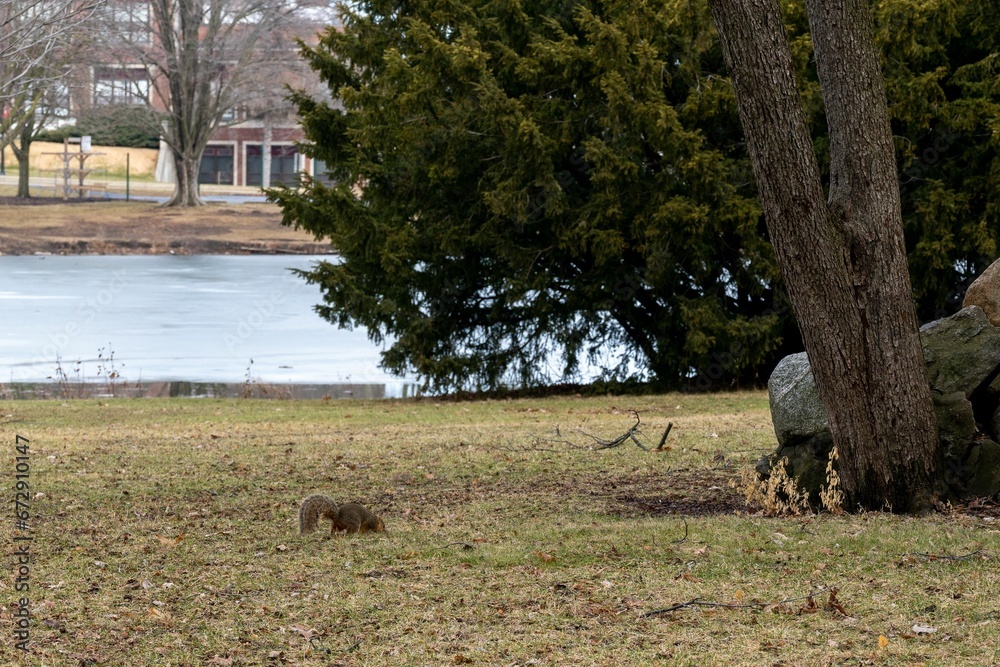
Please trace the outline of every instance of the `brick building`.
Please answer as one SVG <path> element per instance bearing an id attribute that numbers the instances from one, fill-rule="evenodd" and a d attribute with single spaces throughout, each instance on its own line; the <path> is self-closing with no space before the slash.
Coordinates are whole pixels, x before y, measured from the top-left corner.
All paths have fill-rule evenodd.
<path id="1" fill-rule="evenodd" d="M 270 91 L 253 102 L 241 102 L 223 115 L 223 122 L 213 133 L 203 155 L 198 176 L 198 183 L 246 186 L 255 186 L 294 183 L 299 173 L 313 174 L 313 161 L 301 154 L 295 143 L 305 138 L 284 95 L 283 86 L 287 84 L 300 88 L 313 78 L 297 55 L 299 37 L 311 42 L 330 21 L 330 15 L 316 12 L 313 17 L 285 27 L 269 36 L 269 51 L 278 56 L 274 62 L 288 61 L 291 53 L 298 66 L 296 71 L 275 66 L 258 80 L 259 88 Z M 155 110 L 165 110 L 167 105 L 157 80 L 159 76 L 154 66 L 127 63 L 128 54 L 141 54 L 144 49 L 156 49 L 157 39 L 151 27 L 153 13 L 147 0 L 107 0 L 108 25 L 115 25 L 116 38 L 128 48 L 97 49 L 97 59 L 89 67 L 83 92 L 78 87 L 72 107 L 77 109 L 94 105 L 144 105 Z M 168 145 L 161 140 L 156 180 L 175 182 L 174 163 Z M 333 6 L 329 0 L 306 0 L 305 5 L 318 9 Z M 228 65 L 224 61 L 218 65 L 218 71 L 224 73 Z M 113 58 L 114 62 L 100 62 L 101 56 Z M 269 180 L 262 173 L 269 163 Z"/>
<path id="2" fill-rule="evenodd" d="M 203 154 L 199 175 L 199 183 L 205 184 L 251 186 L 263 186 L 264 149 L 266 134 L 263 122 L 256 120 L 250 120 L 232 125 L 221 127 L 214 133 Z M 271 127 L 270 151 L 271 156 L 269 185 L 293 184 L 300 172 L 313 174 L 313 165 L 311 160 L 299 152 L 295 144 L 305 136 L 298 125 Z M 161 155 L 157 172 L 157 179 L 168 182 L 172 181 L 171 162 L 166 155 Z M 170 149 L 161 143 L 160 152 L 164 153 Z"/>

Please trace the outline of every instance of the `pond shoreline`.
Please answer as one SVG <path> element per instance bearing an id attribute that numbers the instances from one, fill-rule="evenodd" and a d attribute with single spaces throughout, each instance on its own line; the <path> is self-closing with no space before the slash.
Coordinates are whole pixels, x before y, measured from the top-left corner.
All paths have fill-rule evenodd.
<path id="1" fill-rule="evenodd" d="M 22 242 L 5 239 L 0 245 L 0 256 L 45 256 L 49 255 L 64 256 L 87 255 L 160 255 L 164 254 L 179 255 L 331 255 L 336 254 L 328 244 L 279 244 L 272 242 L 231 242 L 197 239 L 178 239 L 163 243 L 126 240 L 81 240 L 60 242 L 41 242 L 26 238 Z"/>
<path id="2" fill-rule="evenodd" d="M 170 208 L 148 201 L 99 200 L 34 197 L 27 199 L 0 196 L 0 256 L 67 255 L 332 255 L 335 250 L 327 243 L 317 241 L 310 233 L 282 225 L 282 212 L 275 203 L 248 201 L 241 203 L 209 203 L 204 206 L 189 208 Z"/>
<path id="3" fill-rule="evenodd" d="M 0 400 L 64 400 L 118 398 L 228 398 L 291 400 L 335 400 L 354 399 L 371 400 L 416 398 L 421 395 L 415 383 L 403 381 L 396 383 L 342 383 L 332 384 L 310 383 L 267 383 L 255 379 L 238 383 L 183 381 L 128 382 L 124 381 L 92 381 L 82 382 L 54 379 L 44 382 L 20 382 L 0 385 Z"/>

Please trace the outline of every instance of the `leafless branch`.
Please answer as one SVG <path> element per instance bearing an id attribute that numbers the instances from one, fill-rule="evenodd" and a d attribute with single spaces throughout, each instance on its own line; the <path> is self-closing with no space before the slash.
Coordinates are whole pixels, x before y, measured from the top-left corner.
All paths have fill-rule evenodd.
<path id="1" fill-rule="evenodd" d="M 646 612 L 640 615 L 640 619 L 697 607 L 708 607 L 730 609 L 756 609 L 779 608 L 791 602 L 806 601 L 811 603 L 799 611 L 814 611 L 820 608 L 815 604 L 814 598 L 824 593 L 830 593 L 830 599 L 826 606 L 827 610 L 834 610 L 846 616 L 845 612 L 836 598 L 838 587 L 826 586 L 803 596 L 787 597 L 775 602 L 724 603 L 708 601 L 696 598 L 667 607 Z"/>
<path id="2" fill-rule="evenodd" d="M 636 422 L 627 432 L 611 441 L 606 441 L 589 434 L 584 434 L 592 438 L 598 445 L 597 449 L 608 449 L 617 447 L 629 440 L 645 451 L 650 450 L 640 442 L 636 436 L 641 421 L 637 411 L 633 410 L 629 411 L 634 415 Z"/>
<path id="3" fill-rule="evenodd" d="M 2 71 L 0 82 L 5 90 L 14 89 L 16 84 L 29 76 L 32 71 L 41 64 L 62 44 L 67 42 L 72 31 L 88 20 L 96 6 L 96 2 L 79 2 L 75 0 L 0 0 L 0 67 Z"/>
<path id="4" fill-rule="evenodd" d="M 630 441 L 644 451 L 651 451 L 648 447 L 639 440 L 641 419 L 637 411 L 631 409 L 630 413 L 635 417 L 635 423 L 623 434 L 611 440 L 607 440 L 581 430 L 577 431 L 595 444 L 588 446 L 582 446 L 562 438 L 549 438 L 535 437 L 535 443 L 557 443 L 571 449 L 581 449 L 591 451 L 615 448 Z M 673 423 L 669 423 L 655 451 L 663 451 L 663 447 Z M 555 451 L 536 446 L 527 449 L 533 451 Z M 557 435 L 561 435 L 557 428 Z"/>

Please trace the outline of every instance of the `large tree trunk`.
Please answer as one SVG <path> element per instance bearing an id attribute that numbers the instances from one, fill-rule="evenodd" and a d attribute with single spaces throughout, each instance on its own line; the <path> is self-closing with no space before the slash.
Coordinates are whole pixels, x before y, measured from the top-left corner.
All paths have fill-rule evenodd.
<path id="1" fill-rule="evenodd" d="M 18 175 L 17 198 L 26 199 L 31 197 L 30 192 L 30 162 L 28 149 L 22 152 L 14 150 L 18 160 Z"/>
<path id="2" fill-rule="evenodd" d="M 174 151 L 173 155 L 176 177 L 175 189 L 171 198 L 163 206 L 202 206 L 204 202 L 200 196 L 198 180 L 200 168 L 200 157 L 186 157 L 178 151 Z"/>
<path id="3" fill-rule="evenodd" d="M 796 86 L 792 59 L 783 28 L 778 0 L 710 0 L 731 76 L 769 230 L 840 456 L 840 473 L 850 506 L 915 512 L 931 504 L 940 481 L 936 426 L 922 356 L 905 255 L 896 171 L 882 77 L 867 0 L 806 0 L 831 140 L 831 180 L 827 199 Z"/>
<path id="4" fill-rule="evenodd" d="M 25 120 L 21 128 L 18 138 L 11 142 L 11 147 L 18 163 L 18 176 L 17 197 L 23 199 L 30 198 L 30 147 L 35 129 L 33 116 Z"/>

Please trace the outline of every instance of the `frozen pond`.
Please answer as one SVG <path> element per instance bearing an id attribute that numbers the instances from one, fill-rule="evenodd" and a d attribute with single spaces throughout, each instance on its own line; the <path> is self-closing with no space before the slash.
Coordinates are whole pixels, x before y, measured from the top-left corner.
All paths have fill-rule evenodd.
<path id="1" fill-rule="evenodd" d="M 319 317 L 312 308 L 322 300 L 320 290 L 288 271 L 292 268 L 305 269 L 324 256 L 10 256 L 0 257 L 0 383 L 40 382 L 57 376 L 57 368 L 70 377 L 104 378 L 113 367 L 125 382 L 142 383 L 173 381 L 241 384 L 248 379 L 274 384 L 385 385 L 387 395 L 400 395 L 406 381 L 385 374 L 377 366 L 380 350 L 369 341 L 364 330 L 343 331 Z"/>

